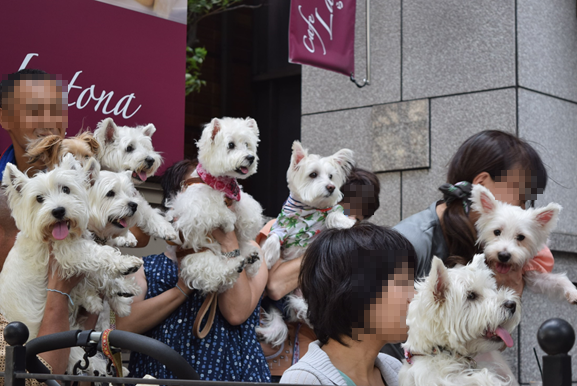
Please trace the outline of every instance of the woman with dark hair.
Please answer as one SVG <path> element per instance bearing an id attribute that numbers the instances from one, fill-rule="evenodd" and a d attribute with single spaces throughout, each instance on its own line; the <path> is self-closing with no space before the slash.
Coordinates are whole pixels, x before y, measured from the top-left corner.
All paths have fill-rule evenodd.
<path id="1" fill-rule="evenodd" d="M 432 204 L 429 208 L 406 219 L 394 227 L 412 242 L 417 254 L 416 278 L 425 277 L 429 272 L 433 256 L 441 258 L 449 267 L 457 263 L 466 264 L 479 250 L 475 223 L 480 214 L 470 209 L 469 198 L 473 184 L 480 184 L 489 189 L 498 200 L 522 207 L 533 205 L 534 200 L 544 191 L 547 183 L 547 171 L 538 153 L 526 142 L 509 133 L 493 130 L 476 133 L 464 142 L 450 161 L 446 184 L 439 187 L 445 198 Z M 522 271 L 512 269 L 506 274 L 495 272 L 498 283 L 512 288 L 521 294 L 523 288 Z M 550 272 L 553 266 L 553 256 L 546 246 L 534 260 L 535 269 Z"/>
<path id="2" fill-rule="evenodd" d="M 193 324 L 201 309 L 206 296 L 189 288 L 179 276 L 179 267 L 182 256 L 176 246 L 168 246 L 165 253 L 143 257 L 144 265 L 135 275 L 142 289 L 142 294 L 134 298 L 131 314 L 124 318 L 117 318 L 117 328 L 143 334 L 167 344 L 181 354 L 195 369 L 203 380 L 250 382 L 270 382 L 270 374 L 254 328 L 258 324 L 260 300 L 268 278 L 267 264 L 262 264 L 258 273 L 250 279 L 243 271 L 232 288 L 218 295 L 218 305 L 209 333 L 202 339 L 193 335 Z M 165 171 L 161 184 L 163 188 L 163 204 L 186 188 L 197 165 L 195 161 L 185 160 L 176 163 Z M 140 377 L 149 374 L 157 378 L 171 378 L 172 376 L 162 364 L 142 354 L 132 352 L 129 368 L 134 377 Z M 217 228 L 211 235 L 220 243 L 223 254 L 240 248 L 234 232 L 225 233 Z M 208 314 L 203 320 L 209 319 Z"/>
<path id="3" fill-rule="evenodd" d="M 407 335 L 406 314 L 409 303 L 414 294 L 413 272 L 415 252 L 409 241 L 396 231 L 369 223 L 361 223 L 349 229 L 324 231 L 310 245 L 305 253 L 299 278 L 299 284 L 308 306 L 307 316 L 314 329 L 318 340 L 310 344 L 307 354 L 284 373 L 280 383 L 336 385 L 398 385 L 398 373 L 401 367 L 401 362 L 379 351 L 384 344 L 404 341 Z"/>

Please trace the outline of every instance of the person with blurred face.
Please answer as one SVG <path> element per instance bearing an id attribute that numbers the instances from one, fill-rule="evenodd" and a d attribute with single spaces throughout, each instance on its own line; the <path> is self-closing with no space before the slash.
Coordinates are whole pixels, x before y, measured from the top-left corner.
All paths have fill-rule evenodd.
<path id="1" fill-rule="evenodd" d="M 308 305 L 308 318 L 318 339 L 309 345 L 307 353 L 283 374 L 280 383 L 300 384 L 398 386 L 398 373 L 401 367 L 401 361 L 379 351 L 385 344 L 403 342 L 407 337 L 406 315 L 409 303 L 414 295 L 414 272 L 415 252 L 409 241 L 398 232 L 366 222 L 362 222 L 349 229 L 331 229 L 323 231 L 309 246 L 305 253 L 299 278 L 299 286 Z"/>

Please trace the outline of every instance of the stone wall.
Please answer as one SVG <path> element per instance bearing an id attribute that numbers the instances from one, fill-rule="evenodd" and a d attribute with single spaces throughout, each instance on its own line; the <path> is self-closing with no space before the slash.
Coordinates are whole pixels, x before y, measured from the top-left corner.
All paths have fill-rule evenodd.
<path id="1" fill-rule="evenodd" d="M 381 207 L 372 221 L 390 226 L 423 209 L 442 196 L 436 188 L 445 181 L 447 163 L 462 142 L 474 133 L 487 129 L 495 129 L 511 132 L 527 140 L 539 151 L 551 174 L 546 192 L 535 203 L 540 206 L 552 201 L 560 203 L 564 208 L 550 245 L 556 257 L 556 271 L 567 270 L 572 281 L 577 281 L 577 150 L 577 13 L 575 0 L 479 0 L 474 2 L 457 0 L 378 0 L 371 4 L 371 24 L 372 81 L 370 86 L 358 90 L 345 76 L 303 65 L 302 80 L 302 142 L 314 153 L 329 154 L 343 147 L 354 149 L 358 165 L 376 171 L 382 184 Z M 542 322 L 553 316 L 563 317 L 577 326 L 575 310 L 567 304 L 549 302 L 544 297 L 526 292 L 523 297 L 523 320 L 518 332 L 515 347 L 505 352 L 523 384 L 540 380 L 532 348 L 542 355 L 536 340 L 536 330 Z M 365 1 L 357 0 L 356 79 L 363 79 L 365 66 Z M 573 376 L 577 380 L 577 361 L 574 360 Z"/>

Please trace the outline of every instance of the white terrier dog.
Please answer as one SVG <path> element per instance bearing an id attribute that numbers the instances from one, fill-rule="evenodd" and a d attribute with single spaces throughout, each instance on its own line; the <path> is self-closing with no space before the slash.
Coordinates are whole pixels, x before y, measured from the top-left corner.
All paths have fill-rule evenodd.
<path id="1" fill-rule="evenodd" d="M 285 262 L 302 255 L 309 243 L 325 228 L 350 228 L 356 222 L 346 216 L 342 207 L 336 204 L 343 198 L 340 188 L 346 180 L 348 174 L 354 165 L 353 152 L 348 149 L 342 149 L 331 156 L 308 155 L 307 151 L 303 149 L 299 141 L 294 141 L 292 148 L 291 162 L 287 172 L 287 178 L 290 195 L 271 230 L 268 238 L 263 246 L 263 252 L 269 270 L 281 257 Z M 256 329 L 266 342 L 278 347 L 285 340 L 288 330 L 282 319 L 282 313 L 274 307 L 263 313 L 263 324 Z M 291 293 L 287 298 L 290 321 L 306 320 L 307 305 L 301 297 Z"/>
<path id="2" fill-rule="evenodd" d="M 161 155 L 153 150 L 151 137 L 157 129 L 153 125 L 141 126 L 134 128 L 123 126 L 117 126 L 111 118 L 106 118 L 97 125 L 94 135 L 100 146 L 97 156 L 103 170 L 107 170 L 115 172 L 122 172 L 129 171 L 134 184 L 140 184 L 155 173 L 162 162 Z M 142 196 L 139 194 L 134 197 L 134 202 L 138 205 L 140 213 L 140 220 L 135 224 L 146 233 L 167 240 L 175 240 L 177 235 L 173 228 L 160 212 L 152 208 Z M 127 233 L 123 241 L 127 243 L 134 242 L 134 236 Z"/>
<path id="3" fill-rule="evenodd" d="M 253 119 L 226 118 L 220 119 L 215 118 L 204 129 L 201 138 L 197 143 L 199 164 L 191 179 L 185 181 L 186 190 L 167 202 L 167 217 L 173 219 L 173 227 L 182 234 L 182 248 L 197 251 L 188 255 L 182 260 L 181 275 L 189 287 L 208 293 L 225 291 L 233 286 L 243 266 L 250 278 L 257 273 L 261 263 L 258 248 L 250 242 L 255 239 L 263 224 L 262 207 L 250 195 L 242 191 L 236 180 L 245 179 L 256 172 L 258 159 L 256 152 L 259 140 L 257 122 Z M 225 256 L 221 253 L 220 245 L 211 239 L 210 234 L 215 228 L 220 228 L 225 232 L 235 231 L 239 242 L 240 252 Z"/>
<path id="4" fill-rule="evenodd" d="M 64 278 L 84 274 L 84 279 L 72 290 L 70 313 L 72 327 L 77 326 L 78 312 L 80 305 L 92 314 L 102 311 L 103 303 L 100 295 L 106 295 L 111 306 L 120 317 L 130 314 L 131 296 L 138 294 L 138 287 L 134 281 L 123 276 L 135 272 L 142 264 L 142 260 L 132 256 L 124 256 L 116 249 L 95 244 L 87 230 L 88 220 L 88 198 L 86 173 L 70 153 L 65 156 L 61 164 L 48 173 L 38 173 L 31 179 L 11 164 L 7 165 L 2 180 L 16 224 L 20 231 L 0 274 L 0 311 L 10 321 L 20 320 L 27 325 L 30 331 L 30 339 L 36 337 L 43 316 L 47 291 L 46 287 L 49 257 L 53 255 L 59 266 L 59 274 Z"/>
<path id="5" fill-rule="evenodd" d="M 478 242 L 483 246 L 488 265 L 492 267 L 498 272 L 505 274 L 513 267 L 523 270 L 523 277 L 528 289 L 534 292 L 542 293 L 577 304 L 577 290 L 571 281 L 563 274 L 544 273 L 536 270 L 526 270 L 528 264 L 546 244 L 549 234 L 556 226 L 561 206 L 555 203 L 551 203 L 542 208 L 524 210 L 520 207 L 507 204 L 496 200 L 490 191 L 481 185 L 474 185 L 472 192 L 472 208 L 481 214 L 476 223 L 478 234 Z"/>
<path id="6" fill-rule="evenodd" d="M 141 259 L 131 256 L 122 256 L 118 250 L 107 246 L 101 246 L 93 242 L 88 231 L 88 174 L 98 166 L 95 160 L 88 161 L 84 171 L 71 153 L 63 157 L 61 164 L 48 173 L 38 173 L 34 178 L 29 178 L 12 164 L 8 164 L 3 175 L 3 182 L 15 222 L 20 231 L 0 275 L 0 312 L 10 321 L 21 321 L 28 326 L 31 339 L 37 336 L 44 312 L 47 289 L 47 277 L 49 258 L 52 253 L 59 266 L 59 274 L 65 279 L 79 274 L 85 277 L 70 293 L 70 324 L 72 329 L 82 328 L 79 312 L 81 306 L 91 313 L 100 313 L 103 308 L 102 294 L 117 315 L 125 316 L 129 315 L 133 296 L 139 293 L 139 287 L 133 279 L 125 276 L 137 270 L 142 264 Z M 84 354 L 81 348 L 72 348 L 67 372 L 72 373 L 74 365 Z M 104 374 L 106 370 L 106 361 L 95 357 L 87 371 L 97 370 Z"/>
<path id="7" fill-rule="evenodd" d="M 403 344 L 406 359 L 399 374 L 399 386 L 405 386 L 496 386 L 517 384 L 505 362 L 497 351 L 505 345 L 510 347 L 514 344 L 510 334 L 520 322 L 520 300 L 513 291 L 507 288 L 498 289 L 492 271 L 485 265 L 485 256 L 480 254 L 475 256 L 469 265 L 446 269 L 441 260 L 434 257 L 430 274 L 424 281 L 415 283 L 417 293 L 410 303 L 407 316 L 408 340 Z M 473 358 L 481 354 L 492 352 L 497 361 L 477 363 Z"/>

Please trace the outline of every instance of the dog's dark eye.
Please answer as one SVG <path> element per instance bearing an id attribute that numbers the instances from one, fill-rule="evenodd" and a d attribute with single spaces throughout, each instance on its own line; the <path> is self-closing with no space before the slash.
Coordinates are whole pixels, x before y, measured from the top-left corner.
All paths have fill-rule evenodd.
<path id="1" fill-rule="evenodd" d="M 37 195 L 36 199 L 38 203 L 42 203 L 44 202 L 44 198 L 40 195 Z"/>
<path id="2" fill-rule="evenodd" d="M 134 150 L 133 146 L 129 145 L 126 149 L 126 152 L 130 153 L 131 152 Z"/>
<path id="3" fill-rule="evenodd" d="M 112 189 L 111 191 L 107 192 L 106 197 L 114 197 L 115 195 L 115 193 Z"/>
<path id="4" fill-rule="evenodd" d="M 329 179 L 332 179 L 333 175 L 331 174 L 329 174 Z"/>
<path id="5" fill-rule="evenodd" d="M 469 292 L 467 295 L 467 300 L 468 300 L 472 301 L 477 299 L 477 294 L 473 292 Z"/>
<path id="6" fill-rule="evenodd" d="M 231 141 L 228 145 L 228 149 L 231 150 L 235 148 L 235 144 L 232 142 Z"/>
<path id="7" fill-rule="evenodd" d="M 499 230 L 494 230 L 494 234 L 495 236 L 499 236 L 501 235 L 501 231 Z"/>
<path id="8" fill-rule="evenodd" d="M 68 194 L 70 194 L 70 191 L 69 187 L 65 186 L 63 186 L 62 189 L 63 193 Z"/>
<path id="9" fill-rule="evenodd" d="M 311 178 L 315 178 L 319 175 L 315 172 L 312 172 L 309 176 Z"/>
<path id="10" fill-rule="evenodd" d="M 519 234 L 516 239 L 518 240 L 516 241 L 523 241 L 525 238 L 525 236 L 521 234 Z"/>

